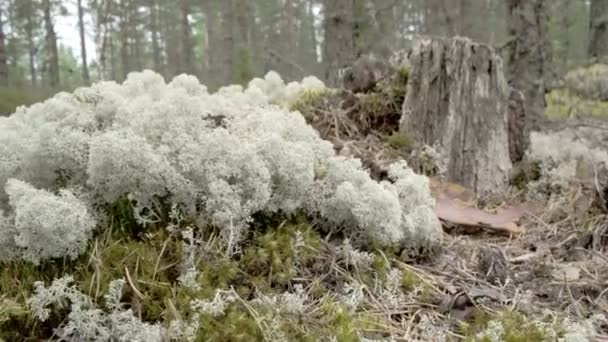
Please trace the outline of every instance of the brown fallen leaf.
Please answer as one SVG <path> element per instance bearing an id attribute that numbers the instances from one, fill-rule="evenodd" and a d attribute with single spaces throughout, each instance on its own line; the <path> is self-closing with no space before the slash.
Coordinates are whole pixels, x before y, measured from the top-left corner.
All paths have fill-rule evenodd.
<path id="1" fill-rule="evenodd" d="M 491 230 L 502 233 L 515 234 L 519 234 L 524 232 L 523 228 L 517 224 L 518 219 L 531 212 L 531 210 L 528 205 L 524 204 L 500 210 L 495 213 L 489 213 L 481 210 L 475 207 L 477 201 L 474 192 L 458 184 L 438 181 L 431 179 L 431 191 L 436 201 L 434 210 L 439 219 L 453 224 L 472 227 L 477 227 Z"/>

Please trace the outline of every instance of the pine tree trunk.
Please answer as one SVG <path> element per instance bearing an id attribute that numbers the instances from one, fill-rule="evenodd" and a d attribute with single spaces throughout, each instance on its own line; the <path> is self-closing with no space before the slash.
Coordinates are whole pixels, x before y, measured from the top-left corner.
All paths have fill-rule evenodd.
<path id="1" fill-rule="evenodd" d="M 150 25 L 151 37 L 153 60 L 153 65 L 156 72 L 162 73 L 161 51 L 160 47 L 159 36 L 158 13 L 158 9 L 157 0 L 151 0 L 150 5 Z"/>
<path id="2" fill-rule="evenodd" d="M 222 86 L 232 84 L 233 80 L 234 52 L 234 11 L 233 0 L 223 0 L 221 8 L 222 18 L 222 22 L 221 26 L 222 32 L 221 50 L 223 54 L 220 64 L 220 80 Z"/>
<path id="3" fill-rule="evenodd" d="M 60 83 L 59 64 L 59 58 L 57 42 L 57 38 L 52 20 L 51 10 L 52 11 L 50 0 L 43 0 L 44 19 L 46 34 L 46 40 L 47 48 L 49 56 L 48 64 L 49 76 L 49 83 L 52 88 L 58 87 Z"/>
<path id="4" fill-rule="evenodd" d="M 604 0 L 591 0 L 590 19 L 590 41 L 588 50 L 589 56 L 596 59 L 606 57 L 608 56 L 608 1 Z"/>
<path id="5" fill-rule="evenodd" d="M 480 194 L 506 190 L 508 181 L 508 174 L 512 167 L 509 152 L 508 122 L 509 118 L 509 89 L 503 75 L 501 59 L 490 47 L 472 42 L 464 38 L 422 38 L 415 41 L 411 55 L 411 69 L 400 127 L 401 132 L 410 135 L 413 140 L 419 143 L 437 147 L 442 155 L 447 159 L 447 180 L 465 185 Z"/>
<path id="6" fill-rule="evenodd" d="M 0 86 L 8 86 L 8 69 L 6 49 L 5 39 L 6 39 L 4 31 L 4 22 L 2 9 L 0 6 Z"/>
<path id="7" fill-rule="evenodd" d="M 527 129 L 532 130 L 538 130 L 544 122 L 544 116 L 546 81 L 550 74 L 550 68 L 551 48 L 547 28 L 548 21 L 546 4 L 545 0 L 508 0 L 508 30 L 510 38 L 508 49 L 507 63 L 509 84 L 524 93 L 528 110 L 527 121 Z"/>
<path id="8" fill-rule="evenodd" d="M 29 69 L 30 71 L 31 83 L 34 88 L 37 84 L 37 77 L 38 79 L 35 63 L 36 54 L 33 33 L 33 24 L 31 15 L 27 17 L 25 28 L 28 50 Z"/>
<path id="9" fill-rule="evenodd" d="M 90 77 L 88 67 L 85 33 L 84 24 L 84 12 L 82 4 L 82 0 L 77 0 L 78 15 L 78 19 L 79 31 L 81 43 L 81 49 L 82 71 L 82 77 L 85 84 L 90 84 Z"/>
<path id="10" fill-rule="evenodd" d="M 340 70 L 349 65 L 355 60 L 354 23 L 354 0 L 324 0 L 324 21 L 323 25 L 325 30 L 324 49 L 325 79 L 330 86 L 335 86 L 339 84 L 339 74 Z"/>
<path id="11" fill-rule="evenodd" d="M 100 79 L 105 80 L 109 78 L 114 79 L 112 76 L 113 74 L 108 64 L 112 65 L 112 56 L 110 56 L 110 61 L 108 62 L 107 52 L 111 42 L 110 31 L 109 17 L 112 10 L 112 1 L 105 0 L 97 2 L 96 8 L 97 12 L 95 16 L 96 20 L 95 24 L 96 28 L 95 33 L 95 40 L 96 50 L 99 61 L 99 75 Z"/>
<path id="12" fill-rule="evenodd" d="M 119 26 L 120 28 L 120 51 L 121 73 L 121 80 L 125 80 L 128 74 L 131 70 L 129 59 L 129 44 L 128 9 L 124 2 L 121 2 L 119 21 L 120 20 Z"/>
<path id="13" fill-rule="evenodd" d="M 193 47 L 191 25 L 189 21 L 190 7 L 189 0 L 181 0 L 180 4 L 181 42 L 181 49 L 182 61 L 180 66 L 181 68 L 180 72 L 183 73 L 195 74 L 193 60 L 194 49 Z"/>
<path id="14" fill-rule="evenodd" d="M 204 64 L 203 68 L 206 78 L 204 83 L 211 88 L 215 88 L 220 82 L 220 78 L 216 71 L 219 66 L 218 50 L 220 49 L 217 27 L 218 23 L 218 9 L 216 0 L 204 0 L 203 6 L 204 4 L 205 25 L 207 40 L 207 45 L 205 49 L 206 58 L 204 58 Z"/>

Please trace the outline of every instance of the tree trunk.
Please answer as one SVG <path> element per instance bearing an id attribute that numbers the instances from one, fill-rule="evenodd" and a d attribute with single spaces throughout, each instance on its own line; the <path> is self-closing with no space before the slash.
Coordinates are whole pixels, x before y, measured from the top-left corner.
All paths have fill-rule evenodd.
<path id="1" fill-rule="evenodd" d="M 254 14 L 251 11 L 250 5 L 242 5 L 238 4 L 234 6 L 237 29 L 235 38 L 236 57 L 234 69 L 234 81 L 240 84 L 245 84 L 254 77 L 253 68 L 253 58 L 250 33 L 252 29 L 248 26 L 254 22 L 248 18 Z"/>
<path id="2" fill-rule="evenodd" d="M 58 87 L 60 83 L 59 66 L 59 60 L 57 42 L 57 37 L 55 32 L 51 14 L 52 10 L 50 0 L 44 0 L 43 2 L 44 18 L 46 34 L 46 41 L 49 57 L 48 63 L 49 77 L 49 83 L 52 88 Z"/>
<path id="3" fill-rule="evenodd" d="M 591 0 L 590 19 L 590 39 L 588 51 L 590 57 L 597 59 L 608 56 L 608 1 L 604 0 Z"/>
<path id="4" fill-rule="evenodd" d="M 193 61 L 193 57 L 194 51 L 192 37 L 191 25 L 189 21 L 190 9 L 190 0 L 181 0 L 180 4 L 181 40 L 181 49 L 182 61 L 180 64 L 181 69 L 181 73 L 195 74 Z"/>
<path id="5" fill-rule="evenodd" d="M 512 167 L 509 152 L 508 121 L 509 113 L 508 106 L 509 89 L 503 75 L 501 59 L 490 47 L 472 42 L 464 38 L 422 38 L 415 41 L 411 55 L 411 69 L 400 127 L 400 131 L 408 135 L 416 142 L 437 147 L 447 162 L 447 180 L 469 187 L 479 194 L 483 194 L 506 190 L 508 183 L 508 175 Z"/>
<path id="6" fill-rule="evenodd" d="M 203 7 L 204 5 L 205 24 L 207 40 L 207 45 L 204 50 L 206 54 L 206 58 L 204 58 L 204 64 L 203 69 L 205 72 L 206 79 L 204 83 L 209 87 L 213 89 L 219 84 L 219 77 L 216 71 L 219 66 L 218 49 L 219 51 L 219 41 L 217 29 L 218 21 L 218 12 L 216 0 L 204 0 Z"/>
<path id="7" fill-rule="evenodd" d="M 335 86 L 339 84 L 339 74 L 340 70 L 349 65 L 355 60 L 354 25 L 354 0 L 324 0 L 324 20 L 323 24 L 325 32 L 324 49 L 325 79 L 330 86 Z"/>
<path id="8" fill-rule="evenodd" d="M 544 116 L 546 81 L 550 73 L 551 46 L 548 38 L 547 25 L 548 20 L 545 0 L 508 0 L 508 30 L 510 38 L 508 46 L 507 66 L 508 70 L 507 75 L 511 86 L 523 92 L 528 110 L 527 121 L 527 130 L 538 130 L 544 121 Z"/>
<path id="9" fill-rule="evenodd" d="M 129 44 L 128 9 L 125 0 L 121 2 L 119 21 L 120 20 L 119 26 L 120 28 L 120 48 L 121 74 L 121 80 L 125 80 L 128 74 L 131 70 L 129 60 Z"/>
<path id="10" fill-rule="evenodd" d="M 34 42 L 33 29 L 34 25 L 32 21 L 32 15 L 28 16 L 27 17 L 25 26 L 26 40 L 27 38 L 28 54 L 29 66 L 31 81 L 32 86 L 36 86 L 38 77 L 35 62 L 36 54 L 36 50 Z"/>
<path id="11" fill-rule="evenodd" d="M 509 96 L 508 115 L 509 150 L 510 158 L 513 163 L 516 163 L 522 160 L 529 145 L 529 137 L 530 133 L 527 129 L 526 124 L 527 110 L 525 101 L 525 97 L 521 91 L 511 88 Z"/>
<path id="12" fill-rule="evenodd" d="M 112 9 L 112 1 L 106 0 L 96 1 L 95 7 L 97 12 L 95 16 L 95 40 L 96 50 L 99 61 L 99 79 L 105 80 L 111 78 L 112 72 L 109 72 L 108 64 L 112 63 L 111 58 L 109 63 L 108 62 L 107 51 L 110 45 L 111 38 L 110 35 L 110 24 L 108 19 Z"/>
<path id="13" fill-rule="evenodd" d="M 234 50 L 234 11 L 233 0 L 223 0 L 221 8 L 222 20 L 221 28 L 222 30 L 222 47 L 223 57 L 220 64 L 220 80 L 222 86 L 232 84 L 233 80 Z"/>
<path id="14" fill-rule="evenodd" d="M 136 1 L 129 1 L 128 11 L 129 15 L 128 17 L 129 37 L 130 41 L 130 62 L 131 70 L 141 71 L 144 67 L 143 66 L 142 49 L 145 38 L 138 27 L 140 21 L 140 14 L 138 10 L 138 5 Z"/>
<path id="15" fill-rule="evenodd" d="M 161 57 L 161 52 L 159 38 L 158 12 L 158 6 L 156 0 L 151 0 L 150 7 L 150 27 L 152 44 L 153 64 L 155 71 L 161 73 L 162 66 Z"/>
<path id="16" fill-rule="evenodd" d="M 4 23 L 2 8 L 0 6 L 0 86 L 8 86 L 8 69 L 6 49 L 4 29 L 3 23 Z"/>
<path id="17" fill-rule="evenodd" d="M 87 58 L 85 34 L 84 23 L 84 12 L 82 4 L 82 0 L 77 0 L 78 14 L 78 19 L 79 31 L 81 43 L 81 48 L 82 70 L 82 77 L 85 84 L 90 84 L 90 77 L 88 67 L 88 63 Z"/>

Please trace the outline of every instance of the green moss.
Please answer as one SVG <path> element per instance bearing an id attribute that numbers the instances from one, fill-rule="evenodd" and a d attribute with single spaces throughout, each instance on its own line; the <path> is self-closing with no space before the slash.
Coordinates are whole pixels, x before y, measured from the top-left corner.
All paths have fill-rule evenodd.
<path id="1" fill-rule="evenodd" d="M 325 89 L 307 89 L 300 92 L 292 102 L 288 106 L 291 111 L 297 111 L 301 113 L 307 120 L 312 120 L 315 114 L 316 109 L 319 108 L 326 99 L 336 95 L 336 91 L 333 89 L 327 88 Z"/>
<path id="2" fill-rule="evenodd" d="M 132 303 L 145 320 L 160 320 L 165 309 L 164 304 L 165 298 L 176 298 L 173 288 L 180 273 L 179 267 L 182 259 L 182 244 L 175 236 L 171 236 L 166 230 L 159 230 L 144 237 L 140 240 L 130 239 L 111 240 L 103 241 L 97 240 L 93 245 L 89 253 L 89 262 L 83 263 L 77 267 L 74 273 L 76 284 L 82 292 L 91 296 L 101 302 L 111 280 L 130 277 L 132 283 L 125 287 L 125 300 Z"/>
<path id="3" fill-rule="evenodd" d="M 413 140 L 410 134 L 403 132 L 392 132 L 390 135 L 386 135 L 385 138 L 389 145 L 394 148 L 401 150 L 407 153 L 411 152 L 413 145 Z"/>
<path id="4" fill-rule="evenodd" d="M 546 95 L 546 102 L 547 106 L 545 112 L 546 116 L 551 119 L 565 119 L 571 117 L 591 117 L 603 119 L 608 119 L 608 101 L 600 101 L 581 97 L 577 95 L 572 91 L 568 89 L 556 89 Z"/>
<path id="5" fill-rule="evenodd" d="M 396 68 L 390 81 L 386 89 L 387 94 L 392 98 L 398 103 L 402 103 L 405 97 L 406 93 L 407 84 L 409 79 L 409 75 L 410 71 L 408 67 L 404 66 L 401 66 Z"/>
<path id="6" fill-rule="evenodd" d="M 249 245 L 245 247 L 239 263 L 242 269 L 254 284 L 262 290 L 270 290 L 277 287 L 283 289 L 289 284 L 296 274 L 296 263 L 303 267 L 310 263 L 318 254 L 322 247 L 322 241 L 318 233 L 308 224 L 288 224 L 282 224 L 276 229 L 269 230 L 265 232 L 255 232 Z M 301 247 L 296 251 L 293 244 L 300 238 Z"/>
<path id="7" fill-rule="evenodd" d="M 197 335 L 197 341 L 216 341 L 220 342 L 227 341 L 259 341 L 264 340 L 264 336 L 256 320 L 243 308 L 237 305 L 230 305 L 225 314 L 218 317 L 214 317 L 210 315 L 202 315 L 200 324 Z"/>
<path id="8" fill-rule="evenodd" d="M 353 312 L 342 305 L 330 300 L 328 300 L 322 303 L 320 311 L 321 322 L 325 322 L 324 326 L 315 331 L 315 337 L 319 338 L 322 337 L 335 336 L 338 341 L 360 341 L 359 335 L 365 335 L 366 331 L 376 330 L 383 325 L 378 318 L 363 312 Z"/>
<path id="9" fill-rule="evenodd" d="M 371 117 L 383 116 L 384 115 L 392 110 L 391 106 L 392 102 L 392 98 L 388 97 L 381 93 L 372 92 L 372 93 L 357 94 L 358 99 L 357 108 L 357 112 L 364 116 Z"/>
<path id="10" fill-rule="evenodd" d="M 545 332 L 536 325 L 535 322 L 522 314 L 514 311 L 505 311 L 495 315 L 491 315 L 484 313 L 477 313 L 472 323 L 463 323 L 460 328 L 460 334 L 466 336 L 465 341 L 469 342 L 478 341 L 492 341 L 489 337 L 488 325 L 490 320 L 499 323 L 503 331 L 500 336 L 501 341 L 510 342 L 533 342 L 545 340 Z"/>
<path id="11" fill-rule="evenodd" d="M 64 320 L 66 312 L 53 312 L 48 320 L 43 323 L 39 322 L 31 315 L 27 309 L 26 301 L 32 293 L 34 282 L 43 281 L 48 284 L 59 275 L 72 274 L 76 264 L 83 262 L 82 258 L 76 261 L 62 260 L 51 260 L 38 265 L 17 261 L 2 264 L 0 275 L 0 339 L 12 341 L 51 335 L 53 330 Z"/>

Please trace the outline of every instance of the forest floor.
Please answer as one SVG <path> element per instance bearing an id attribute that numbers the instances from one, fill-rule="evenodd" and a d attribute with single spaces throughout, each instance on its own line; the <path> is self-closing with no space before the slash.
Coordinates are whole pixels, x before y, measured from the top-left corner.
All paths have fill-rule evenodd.
<path id="1" fill-rule="evenodd" d="M 211 230 L 197 240 L 181 232 L 160 227 L 139 231 L 127 203 L 120 203 L 109 209 L 110 227 L 93 241 L 84 256 L 74 261 L 54 262 L 36 266 L 17 262 L 4 265 L 0 280 L 0 341 L 41 340 L 80 341 L 64 334 L 66 318 L 65 308 L 55 311 L 46 322 L 37 322 L 28 311 L 26 302 L 36 281 L 43 280 L 48 284 L 63 273 L 72 275 L 77 289 L 102 304 L 111 280 L 124 277 L 126 282 L 123 300 L 138 318 L 146 322 L 159 322 L 166 327 L 172 322 L 194 321 L 196 341 L 254 341 L 258 340 L 351 341 L 367 340 L 388 341 L 586 341 L 593 334 L 596 341 L 608 341 L 608 194 L 606 184 L 595 178 L 593 182 L 580 182 L 558 196 L 539 202 L 525 202 L 525 182 L 514 185 L 510 192 L 476 200 L 466 205 L 488 211 L 524 203 L 534 210 L 513 224 L 517 229 L 498 230 L 478 225 L 456 225 L 444 221 L 443 242 L 429 250 L 413 251 L 352 243 L 341 236 L 322 233 L 305 217 L 255 217 L 252 229 L 242 241 L 239 255 L 225 255 L 216 232 Z M 325 139 L 332 141 L 338 153 L 360 158 L 375 179 L 385 178 L 384 165 L 403 157 L 417 171 L 434 177 L 439 169 L 425 154 L 417 152 L 411 139 L 397 133 L 404 91 L 402 79 L 380 91 L 356 95 L 343 91 L 304 94 L 292 107 L 300 111 Z M 195 248 L 198 271 L 194 279 L 178 278 L 181 264 Z M 588 134 L 590 129 L 600 129 L 598 146 L 608 147 L 608 130 L 582 120 L 575 125 L 580 134 Z M 214 311 L 198 317 L 191 310 L 192 298 L 204 298 Z M 173 227 L 187 227 L 189 222 L 171 221 Z M 572 124 L 560 121 L 553 129 Z"/>
<path id="2" fill-rule="evenodd" d="M 608 186 L 596 176 L 593 182 L 580 181 L 567 191 L 543 201 L 526 202 L 526 179 L 514 185 L 510 192 L 476 200 L 468 206 L 495 213 L 496 209 L 525 205 L 532 209 L 525 216 L 513 223 L 517 229 L 510 232 L 477 225 L 465 226 L 444 222 L 444 239 L 440 249 L 430 258 L 420 260 L 394 255 L 387 262 L 400 268 L 410 277 L 427 285 L 422 296 L 407 297 L 412 301 L 378 311 L 403 340 L 481 340 L 532 341 L 561 339 L 566 341 L 587 340 L 581 332 L 593 325 L 601 332 L 594 339 L 608 342 L 608 269 Z M 394 82 L 376 92 L 354 95 L 347 92 L 340 92 L 295 105 L 326 140 L 333 141 L 339 153 L 361 158 L 374 178 L 383 179 L 382 168 L 395 159 L 403 158 L 419 172 L 432 176 L 438 172 L 436 166 L 412 148 L 414 141 L 397 133 L 401 109 L 398 82 Z M 547 123 L 547 131 L 558 131 L 566 128 L 581 136 L 594 137 L 593 147 L 608 150 L 608 123 L 595 119 L 560 120 Z"/>

